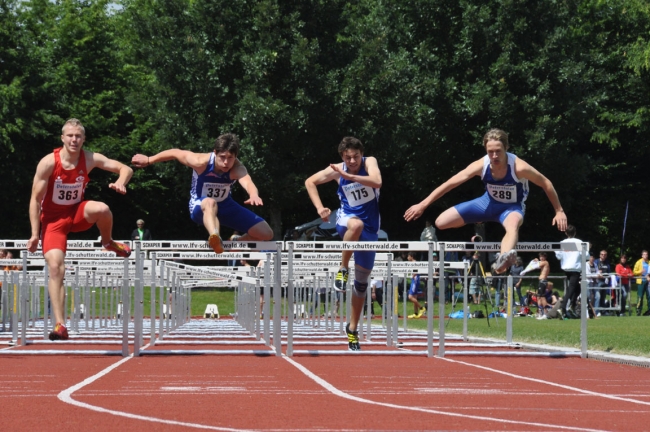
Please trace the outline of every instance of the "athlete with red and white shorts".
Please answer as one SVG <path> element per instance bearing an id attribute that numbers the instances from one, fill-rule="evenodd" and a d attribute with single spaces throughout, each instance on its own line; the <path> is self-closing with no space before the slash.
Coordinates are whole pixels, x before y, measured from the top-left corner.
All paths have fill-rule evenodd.
<path id="1" fill-rule="evenodd" d="M 84 192 L 89 180 L 88 174 L 96 167 L 120 175 L 115 183 L 110 183 L 109 187 L 122 195 L 126 193 L 126 186 L 133 173 L 131 168 L 119 162 L 82 148 L 85 140 L 85 129 L 78 119 L 70 119 L 63 126 L 61 139 L 64 147 L 56 149 L 39 162 L 34 179 L 29 210 L 31 229 L 31 235 L 26 248 L 31 252 L 35 252 L 41 239 L 43 252 L 49 271 L 48 289 L 56 326 L 49 336 L 50 340 L 69 339 L 65 323 L 65 292 L 63 284 L 68 233 L 84 231 L 96 224 L 100 232 L 104 248 L 122 257 L 128 257 L 132 251 L 127 245 L 113 241 L 112 236 L 113 216 L 108 206 L 101 202 L 84 200 Z"/>

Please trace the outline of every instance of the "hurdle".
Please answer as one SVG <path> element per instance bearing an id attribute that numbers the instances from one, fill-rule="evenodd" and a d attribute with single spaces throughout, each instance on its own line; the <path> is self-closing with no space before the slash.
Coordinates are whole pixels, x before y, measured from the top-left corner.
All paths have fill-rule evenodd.
<path id="1" fill-rule="evenodd" d="M 553 242 L 549 243 L 525 242 L 518 242 L 514 248 L 519 252 L 573 251 L 581 253 L 582 271 L 581 292 L 587 293 L 586 261 L 588 244 L 583 242 L 580 247 L 572 243 Z M 449 250 L 462 252 L 469 251 L 492 252 L 500 252 L 501 243 L 497 242 L 484 242 L 480 243 L 464 242 L 437 242 L 441 266 L 444 261 L 445 251 Z M 558 357 L 579 356 L 583 358 L 587 357 L 587 308 L 583 306 L 581 320 L 581 349 L 578 355 L 577 351 L 556 352 L 552 355 Z M 512 344 L 513 306 L 513 280 L 511 275 L 507 277 L 506 337 L 506 343 Z M 444 332 L 444 323 L 441 319 L 439 330 L 439 341 L 438 356 L 445 357 Z M 441 273 L 440 282 L 440 313 L 442 318 L 444 312 L 444 279 Z M 467 285 L 465 283 L 463 311 L 467 311 Z M 472 355 L 461 351 L 448 351 L 447 355 Z M 467 315 L 463 313 L 464 331 L 467 325 Z"/>
<path id="2" fill-rule="evenodd" d="M 192 354 L 194 350 L 151 349 L 165 345 L 201 345 L 203 341 L 192 336 L 194 332 L 213 332 L 219 337 L 202 340 L 218 345 L 264 345 L 273 350 L 259 354 L 254 350 L 200 350 L 202 355 L 226 355 L 231 351 L 236 355 L 281 355 L 285 345 L 287 355 L 424 355 L 428 356 L 469 355 L 473 351 L 445 351 L 445 347 L 471 347 L 467 342 L 467 317 L 463 318 L 463 341 L 445 335 L 445 269 L 460 270 L 464 281 L 464 311 L 467 303 L 467 264 L 445 262 L 445 251 L 499 251 L 500 243 L 423 242 L 223 242 L 227 251 L 217 257 L 205 241 L 142 241 L 133 243 L 135 252 L 130 259 L 113 259 L 110 254 L 93 251 L 100 242 L 88 241 L 71 241 L 65 264 L 73 269 L 65 278 L 66 294 L 71 301 L 70 328 L 75 332 L 74 345 L 85 339 L 91 344 L 122 342 L 120 355 L 128 355 L 132 347 L 134 355 Z M 371 346 L 385 345 L 386 349 L 357 352 L 338 350 L 295 350 L 296 337 L 316 346 L 335 345 L 344 333 L 343 319 L 349 319 L 351 302 L 341 299 L 335 311 L 331 290 L 342 250 L 369 250 L 380 252 L 371 277 L 383 279 L 386 304 L 382 313 L 382 327 L 372 324 L 370 312 L 359 323 L 360 336 Z M 39 329 L 40 286 L 46 286 L 47 272 L 27 269 L 45 265 L 42 254 L 23 254 L 21 264 L 13 260 L 5 265 L 23 265 L 22 272 L 3 273 L 2 310 L 3 338 L 7 328 L 11 329 L 11 343 L 40 344 L 34 336 Z M 413 272 L 428 275 L 427 299 L 429 306 L 426 334 L 407 329 L 405 303 L 403 329 L 400 333 L 395 288 L 397 278 Z M 235 327 L 229 324 L 193 322 L 191 315 L 192 287 L 203 286 L 233 286 L 236 298 Z M 264 268 L 214 266 L 196 266 L 178 263 L 174 259 L 199 260 L 264 259 Z M 506 344 L 480 344 L 484 348 L 520 347 L 512 342 L 513 287 L 511 277 L 507 284 L 507 325 Z M 427 262 L 401 263 L 391 260 L 394 251 L 421 251 L 429 253 Z M 562 250 L 560 243 L 518 243 L 517 250 L 534 251 Z M 437 268 L 439 272 L 439 329 L 434 333 L 434 273 Z M 143 293 L 146 285 L 151 288 L 150 319 L 145 320 Z M 586 307 L 581 326 L 581 356 L 586 357 Z M 45 306 L 41 335 L 46 338 L 50 315 Z M 406 351 L 401 348 L 423 345 L 426 336 L 426 351 Z M 260 290 L 264 286 L 266 290 L 264 306 L 260 317 Z M 244 331 L 233 340 L 225 337 L 238 329 Z M 5 241 L 10 248 L 20 248 L 20 241 Z M 121 328 L 121 338 L 116 338 L 107 331 Z M 149 345 L 144 349 L 144 334 L 149 332 Z M 286 303 L 282 297 L 282 287 L 287 285 Z M 433 251 L 439 252 L 440 261 L 433 261 Z M 313 339 L 306 338 L 314 329 L 318 332 Z M 47 289 L 44 289 L 43 304 L 47 304 Z M 323 304 L 319 303 L 322 289 L 325 293 Z M 556 356 L 576 354 L 568 352 L 552 354 Z M 586 292 L 586 277 L 583 277 L 583 292 Z M 177 337 L 180 328 L 187 337 Z M 159 312 L 157 316 L 155 299 L 158 299 Z M 439 345 L 434 354 L 434 339 Z M 271 290 L 273 294 L 273 307 L 271 311 Z M 321 318 L 320 311 L 324 305 L 325 311 Z M 350 277 L 355 273 L 351 264 Z M 347 299 L 352 294 L 348 286 Z M 119 306 L 122 313 L 114 314 Z M 583 245 L 583 258 L 587 248 Z"/>
<path id="3" fill-rule="evenodd" d="M 27 240 L 0 240 L 0 246 L 20 250 L 22 260 L 1 260 L 0 265 L 21 266 L 22 269 L 4 273 L 3 280 L 5 289 L 2 298 L 3 310 L 1 340 L 6 340 L 7 320 L 10 319 L 11 336 L 8 342 L 9 346 L 45 345 L 54 343 L 47 340 L 50 323 L 49 299 L 47 284 L 49 277 L 43 254 L 39 251 L 32 253 L 26 251 Z M 112 350 L 71 350 L 60 349 L 68 345 L 83 345 L 118 344 L 121 340 L 111 336 L 111 340 L 103 339 L 94 332 L 97 319 L 89 320 L 89 316 L 94 314 L 94 305 L 88 307 L 92 297 L 88 271 L 86 274 L 85 285 L 80 279 L 82 272 L 79 267 L 96 260 L 104 260 L 113 258 L 111 264 L 129 261 L 119 258 L 117 260 L 114 252 L 97 252 L 102 247 L 100 241 L 69 240 L 67 245 L 69 250 L 65 260 L 66 272 L 63 283 L 66 308 L 65 315 L 69 317 L 68 328 L 73 339 L 66 341 L 59 341 L 55 344 L 59 349 L 29 350 L 25 349 L 14 349 L 2 350 L 1 354 L 16 355 L 38 354 L 43 355 L 121 355 L 122 351 Z M 100 337 L 100 340 L 76 339 L 81 334 Z M 43 286 L 43 320 L 40 322 L 41 288 Z M 12 309 L 10 318 L 6 317 L 8 309 Z M 40 270 L 29 270 L 36 267 Z"/>

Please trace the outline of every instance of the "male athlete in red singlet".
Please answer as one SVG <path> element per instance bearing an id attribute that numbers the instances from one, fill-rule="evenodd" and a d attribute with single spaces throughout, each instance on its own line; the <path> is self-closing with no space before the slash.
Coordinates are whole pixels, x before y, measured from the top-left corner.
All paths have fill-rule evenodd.
<path id="1" fill-rule="evenodd" d="M 48 288 L 53 312 L 56 324 L 54 330 L 48 335 L 51 340 L 68 339 L 68 334 L 65 324 L 65 291 L 63 285 L 65 270 L 64 263 L 68 233 L 84 231 L 96 224 L 100 232 L 104 248 L 122 257 L 128 257 L 132 251 L 127 245 L 113 241 L 112 236 L 113 216 L 108 206 L 101 202 L 84 200 L 84 192 L 89 179 L 88 174 L 96 167 L 119 175 L 117 182 L 109 184 L 110 188 L 121 194 L 126 194 L 126 185 L 134 172 L 130 167 L 97 153 L 81 149 L 85 140 L 85 129 L 78 119 L 70 119 L 63 126 L 61 139 L 64 147 L 56 149 L 39 162 L 34 179 L 29 210 L 31 229 L 31 236 L 26 247 L 31 253 L 37 250 L 40 235 L 43 253 L 49 270 Z"/>

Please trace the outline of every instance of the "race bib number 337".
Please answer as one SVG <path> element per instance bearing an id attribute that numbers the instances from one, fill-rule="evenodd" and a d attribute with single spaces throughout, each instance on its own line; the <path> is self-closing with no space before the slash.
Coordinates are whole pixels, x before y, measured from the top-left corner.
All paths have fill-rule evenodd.
<path id="1" fill-rule="evenodd" d="M 224 200 L 228 197 L 230 190 L 230 184 L 220 183 L 207 183 L 207 182 L 203 184 L 201 195 L 202 197 L 213 198 L 216 202 L 220 202 Z"/>

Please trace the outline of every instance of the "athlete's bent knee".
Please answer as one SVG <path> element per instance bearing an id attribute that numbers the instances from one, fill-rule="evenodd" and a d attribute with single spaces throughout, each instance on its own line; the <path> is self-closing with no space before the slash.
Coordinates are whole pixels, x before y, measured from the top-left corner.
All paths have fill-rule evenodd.
<path id="1" fill-rule="evenodd" d="M 353 290 L 353 295 L 361 298 L 365 297 L 368 285 L 368 280 L 371 274 L 371 270 L 359 266 L 355 266 L 355 278 Z"/>

